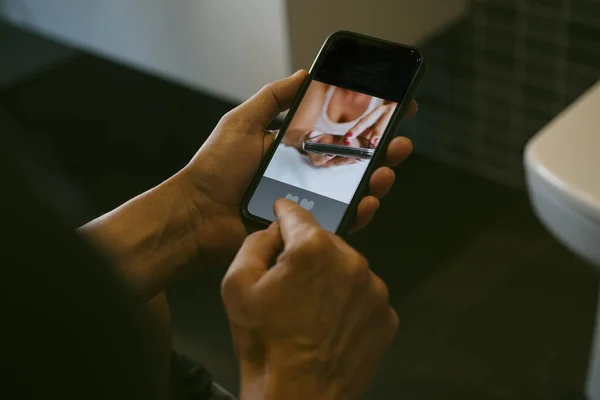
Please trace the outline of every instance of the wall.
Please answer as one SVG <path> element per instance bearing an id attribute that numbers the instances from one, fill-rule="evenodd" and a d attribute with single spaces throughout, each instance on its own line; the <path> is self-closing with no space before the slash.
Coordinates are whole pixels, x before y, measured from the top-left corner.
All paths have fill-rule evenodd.
<path id="1" fill-rule="evenodd" d="M 266 82 L 285 76 L 291 69 L 287 55 L 286 22 L 284 4 L 279 0 L 201 0 L 3 0 L 0 11 L 11 21 L 51 37 L 162 76 L 237 101 L 247 98 Z"/>
<path id="2" fill-rule="evenodd" d="M 563 109 L 600 78 L 600 2 L 587 0 L 473 0 L 470 12 L 466 18 L 423 44 L 423 51 L 429 59 L 430 69 L 419 93 L 420 117 L 407 123 L 405 129 L 414 139 L 417 151 L 454 166 L 458 166 L 503 182 L 519 186 L 523 185 L 522 155 L 524 146 L 530 138 Z"/>
<path id="3" fill-rule="evenodd" d="M 75 55 L 74 51 L 57 43 L 46 40 L 37 36 L 33 36 L 0 21 L 0 53 L 1 57 L 0 68 L 0 89 L 15 84 L 57 64 Z"/>
<path id="4" fill-rule="evenodd" d="M 416 45 L 466 13 L 470 0 L 368 0 L 286 0 L 290 40 L 290 46 L 292 50 L 292 65 L 296 68 L 308 68 L 326 37 L 331 33 L 338 30 L 350 30 L 410 45 Z"/>
<path id="5" fill-rule="evenodd" d="M 410 44 L 416 43 L 431 35 L 465 11 L 468 0 L 371 0 L 168 0 L 0 0 L 0 12 L 18 24 L 67 43 L 235 101 L 245 100 L 266 82 L 280 78 L 301 67 L 309 67 L 324 38 L 335 30 L 348 29 Z"/>

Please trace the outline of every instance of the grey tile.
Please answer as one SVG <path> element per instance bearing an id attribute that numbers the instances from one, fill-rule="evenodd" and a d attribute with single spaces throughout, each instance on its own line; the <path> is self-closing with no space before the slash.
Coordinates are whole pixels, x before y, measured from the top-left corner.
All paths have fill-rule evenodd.
<path id="1" fill-rule="evenodd" d="M 600 36 L 600 24 L 596 25 L 586 24 L 580 21 L 576 20 L 571 20 L 568 24 L 568 29 L 569 39 L 574 42 L 581 42 L 593 44 L 597 44 L 598 39 Z"/>
<path id="2" fill-rule="evenodd" d="M 600 2 L 592 0 L 572 0 L 571 3 L 571 11 L 573 15 L 574 20 L 582 21 L 586 21 L 592 25 L 594 21 L 599 22 L 600 20 Z"/>
<path id="3" fill-rule="evenodd" d="M 585 66 L 591 66 L 600 69 L 600 49 L 596 48 L 586 48 L 584 49 L 573 46 L 568 49 L 567 55 L 569 63 L 573 64 L 576 66 L 582 65 Z M 600 36 L 600 29 L 598 33 Z"/>

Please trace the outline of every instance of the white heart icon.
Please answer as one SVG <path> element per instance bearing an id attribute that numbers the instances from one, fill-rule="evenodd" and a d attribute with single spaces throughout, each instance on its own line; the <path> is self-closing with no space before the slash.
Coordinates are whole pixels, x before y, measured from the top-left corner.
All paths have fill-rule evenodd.
<path id="1" fill-rule="evenodd" d="M 291 200 L 297 203 L 298 203 L 299 198 L 298 196 L 294 196 L 290 193 L 288 193 L 285 197 L 286 199 Z"/>
<path id="2" fill-rule="evenodd" d="M 314 206 L 314 201 L 310 201 L 306 199 L 302 199 L 300 203 L 300 206 L 308 210 L 311 210 Z"/>

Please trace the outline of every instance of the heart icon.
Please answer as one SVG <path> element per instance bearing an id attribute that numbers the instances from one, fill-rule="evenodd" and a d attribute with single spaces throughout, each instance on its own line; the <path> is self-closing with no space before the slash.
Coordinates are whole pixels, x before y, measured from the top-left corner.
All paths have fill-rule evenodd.
<path id="1" fill-rule="evenodd" d="M 306 199 L 302 199 L 300 203 L 300 206 L 308 210 L 311 210 L 314 206 L 314 201 L 310 201 Z"/>
<path id="2" fill-rule="evenodd" d="M 298 203 L 299 198 L 298 196 L 294 196 L 290 193 L 288 193 L 285 197 L 286 199 L 291 200 L 297 203 Z"/>

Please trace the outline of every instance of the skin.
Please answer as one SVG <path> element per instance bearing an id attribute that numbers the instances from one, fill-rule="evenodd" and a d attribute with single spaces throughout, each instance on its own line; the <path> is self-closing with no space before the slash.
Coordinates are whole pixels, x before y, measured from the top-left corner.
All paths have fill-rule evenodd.
<path id="1" fill-rule="evenodd" d="M 345 136 L 346 144 L 349 145 L 351 140 L 360 137 L 369 141 L 375 146 L 379 145 L 379 141 L 385 130 L 396 108 L 396 103 L 390 102 L 386 102 L 379 106 L 357 122 L 357 123 Z"/>
<path id="2" fill-rule="evenodd" d="M 313 215 L 290 200 L 277 200 L 274 209 L 278 220 L 267 229 L 248 236 L 222 283 L 222 295 L 229 318 L 241 373 L 241 400 L 268 399 L 358 399 L 369 384 L 384 352 L 392 342 L 398 327 L 398 317 L 389 304 L 389 294 L 386 284 L 369 269 L 367 261 L 339 237 L 320 228 Z"/>
<path id="3" fill-rule="evenodd" d="M 157 362 L 165 363 L 164 371 L 168 372 L 168 353 L 170 349 L 168 310 L 163 291 L 170 283 L 192 271 L 209 265 L 230 263 L 249 233 L 240 214 L 241 201 L 246 190 L 260 164 L 262 156 L 273 142 L 273 135 L 264 135 L 264 130 L 277 115 L 289 107 L 307 76 L 306 71 L 300 71 L 290 77 L 267 85 L 251 98 L 225 115 L 188 165 L 168 180 L 80 228 L 79 233 L 104 251 L 114 261 L 139 297 L 140 307 L 145 307 L 155 322 L 149 329 L 157 332 Z M 360 201 L 354 229 L 361 229 L 370 222 L 379 206 L 379 199 L 387 193 L 394 181 L 394 173 L 389 166 L 396 166 L 412 152 L 412 143 L 406 138 L 399 137 L 392 140 L 387 150 L 386 164 L 375 171 L 370 180 L 370 194 Z"/>
<path id="4" fill-rule="evenodd" d="M 287 130 L 282 142 L 287 145 L 294 147 L 301 151 L 303 143 L 310 135 L 322 110 L 326 97 L 326 93 L 330 86 L 321 82 L 313 81 L 306 93 L 301 104 Z M 348 145 L 355 145 L 356 139 L 361 138 L 370 142 L 376 147 L 387 126 L 396 107 L 396 103 L 387 101 L 359 120 L 344 137 L 343 144 Z M 354 120 L 366 110 L 372 97 L 370 96 L 341 88 L 337 88 L 332 97 L 327 112 L 329 119 L 333 121 L 345 122 Z M 324 155 L 309 153 L 309 158 L 314 166 L 325 167 L 353 164 L 361 160 L 345 157 L 335 157 L 331 155 Z M 417 112 L 417 104 L 413 99 L 404 118 L 409 118 Z M 327 139 L 326 136 L 316 138 L 317 143 Z"/>

